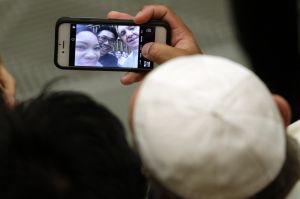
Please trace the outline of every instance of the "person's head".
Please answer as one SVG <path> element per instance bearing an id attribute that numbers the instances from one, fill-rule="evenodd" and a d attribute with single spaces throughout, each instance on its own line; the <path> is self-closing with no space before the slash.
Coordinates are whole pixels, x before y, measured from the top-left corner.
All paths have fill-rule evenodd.
<path id="1" fill-rule="evenodd" d="M 118 59 L 120 59 L 122 55 L 121 51 L 117 51 L 116 50 L 115 55 Z"/>
<path id="2" fill-rule="evenodd" d="M 98 39 L 100 45 L 101 53 L 101 57 L 109 52 L 111 52 L 118 36 L 118 35 L 115 28 L 110 26 L 104 25 L 100 27 L 97 33 Z"/>
<path id="3" fill-rule="evenodd" d="M 79 26 L 77 24 L 76 33 L 75 55 L 75 66 L 96 66 L 100 57 L 100 48 L 96 34 L 92 32 L 92 30 L 87 27 L 83 25 Z"/>
<path id="4" fill-rule="evenodd" d="M 238 64 L 223 58 L 203 55 L 175 59 L 165 63 L 147 75 L 140 86 L 132 97 L 130 113 L 131 127 L 133 131 L 133 142 L 142 160 L 149 175 L 155 183 L 172 193 L 174 198 L 204 199 L 214 199 L 218 198 L 229 199 L 235 198 L 268 199 L 284 199 L 300 177 L 299 152 L 298 145 L 289 137 L 285 134 L 286 130 L 280 112 L 287 116 L 283 117 L 287 123 L 290 114 L 288 104 L 280 98 L 274 99 L 265 85 L 249 70 Z"/>
<path id="5" fill-rule="evenodd" d="M 0 198 L 23 199 L 23 198 L 68 199 L 86 198 L 91 199 L 114 199 L 118 198 L 139 199 L 144 199 L 146 190 L 145 179 L 140 172 L 140 162 L 130 149 L 125 139 L 125 132 L 120 122 L 111 112 L 88 97 L 84 95 L 72 92 L 55 92 L 41 95 L 37 98 L 18 105 L 15 109 L 0 112 L 0 156 L 1 160 L 0 169 L 0 183 L 1 187 Z"/>
<path id="6" fill-rule="evenodd" d="M 129 48 L 133 49 L 137 49 L 139 44 L 139 30 L 140 30 L 139 26 L 117 26 L 117 31 L 119 36 L 122 40 Z"/>

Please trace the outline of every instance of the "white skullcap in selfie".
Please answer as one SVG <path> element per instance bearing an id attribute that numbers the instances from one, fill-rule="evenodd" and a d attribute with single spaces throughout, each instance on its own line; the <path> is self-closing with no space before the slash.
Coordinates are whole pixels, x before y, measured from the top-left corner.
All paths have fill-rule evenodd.
<path id="1" fill-rule="evenodd" d="M 150 73 L 141 84 L 136 99 L 133 115 L 134 141 L 145 167 L 153 178 L 168 190 L 183 198 L 192 199 L 239 199 L 251 196 L 263 189 L 279 174 L 285 160 L 285 132 L 283 122 L 270 93 L 266 87 L 251 71 L 240 65 L 224 58 L 205 55 L 198 55 L 174 59 L 162 65 Z"/>

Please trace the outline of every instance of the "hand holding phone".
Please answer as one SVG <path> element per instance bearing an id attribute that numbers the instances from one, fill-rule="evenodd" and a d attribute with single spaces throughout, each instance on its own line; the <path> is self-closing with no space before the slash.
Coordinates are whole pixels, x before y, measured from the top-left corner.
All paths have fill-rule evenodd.
<path id="1" fill-rule="evenodd" d="M 56 66 L 63 69 L 76 69 L 99 70 L 136 71 L 134 72 L 148 71 L 153 69 L 153 62 L 142 56 L 141 50 L 143 45 L 149 42 L 168 43 L 169 39 L 169 28 L 167 23 L 159 21 L 152 21 L 146 24 L 137 25 L 131 20 L 111 20 L 103 19 L 81 18 L 60 18 L 57 22 L 56 26 L 55 61 Z"/>
<path id="2" fill-rule="evenodd" d="M 145 23 L 150 20 L 161 20 L 167 22 L 170 26 L 170 34 L 172 35 L 171 42 L 171 46 L 168 46 L 156 43 L 151 43 L 144 46 L 142 50 L 143 56 L 156 63 L 162 63 L 170 59 L 180 56 L 192 54 L 201 54 L 202 52 L 197 43 L 197 42 L 192 33 L 189 29 L 184 23 L 172 10 L 167 7 L 163 5 L 147 5 L 141 9 L 135 17 L 125 13 L 120 12 L 112 11 L 107 14 L 107 17 L 111 19 L 132 19 L 137 24 L 141 24 Z M 144 76 L 144 74 L 129 72 L 123 76 L 120 80 L 122 84 L 127 85 L 140 81 Z"/>
<path id="3" fill-rule="evenodd" d="M 0 57 L 0 105 L 4 105 L 3 104 L 9 107 L 13 107 L 15 105 L 16 101 L 15 97 L 16 87 L 16 83 L 14 78 L 5 67 L 2 61 L 1 55 Z"/>

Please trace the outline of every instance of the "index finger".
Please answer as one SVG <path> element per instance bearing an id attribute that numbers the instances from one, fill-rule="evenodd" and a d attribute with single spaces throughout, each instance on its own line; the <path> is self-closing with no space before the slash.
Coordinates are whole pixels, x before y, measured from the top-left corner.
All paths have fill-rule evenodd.
<path id="1" fill-rule="evenodd" d="M 185 49 L 186 50 L 197 52 L 201 52 L 201 51 L 197 45 L 192 32 L 190 30 L 178 16 L 171 10 L 167 7 L 163 5 L 147 5 L 149 6 L 145 6 L 141 11 L 140 10 L 134 19 L 135 23 L 139 24 L 148 22 L 148 21 L 152 19 L 156 19 L 165 21 L 170 25 L 171 31 L 171 45 L 176 47 Z M 189 45 L 188 49 L 185 45 Z"/>
<path id="2" fill-rule="evenodd" d="M 133 19 L 134 17 L 126 13 L 115 11 L 111 11 L 107 14 L 107 18 L 110 19 Z"/>
<path id="3" fill-rule="evenodd" d="M 172 10 L 167 7 L 163 5 L 147 5 L 143 7 L 143 9 L 138 12 L 134 19 L 135 23 L 140 24 L 145 23 L 152 19 L 156 19 L 163 20 L 169 23 L 171 29 L 175 29 L 179 27 L 181 27 L 187 31 L 189 31 L 189 30 L 180 17 L 177 16 Z"/>

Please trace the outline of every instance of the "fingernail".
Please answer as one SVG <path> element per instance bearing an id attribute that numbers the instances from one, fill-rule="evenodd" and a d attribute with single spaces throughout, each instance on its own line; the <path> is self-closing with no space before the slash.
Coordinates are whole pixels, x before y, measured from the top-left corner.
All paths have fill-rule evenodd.
<path id="1" fill-rule="evenodd" d="M 142 52 L 143 56 L 147 58 L 149 54 L 149 51 L 151 47 L 154 43 L 152 42 L 145 44 L 142 49 Z"/>
<path id="2" fill-rule="evenodd" d="M 140 17 L 140 16 L 142 13 L 142 11 L 139 11 L 136 15 L 136 17 Z"/>
<path id="3" fill-rule="evenodd" d="M 113 15 L 118 11 L 111 11 L 107 13 L 107 18 L 111 18 L 111 15 Z"/>

